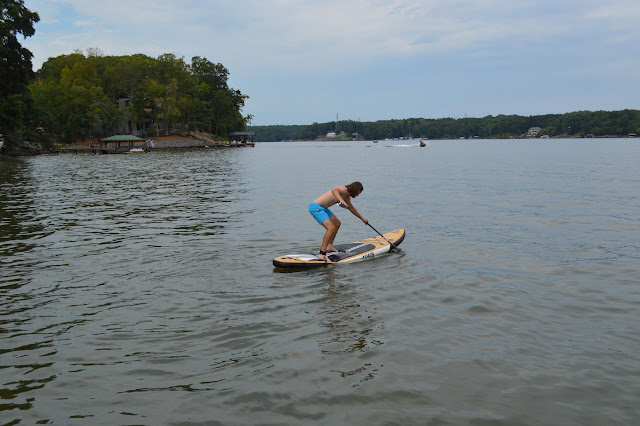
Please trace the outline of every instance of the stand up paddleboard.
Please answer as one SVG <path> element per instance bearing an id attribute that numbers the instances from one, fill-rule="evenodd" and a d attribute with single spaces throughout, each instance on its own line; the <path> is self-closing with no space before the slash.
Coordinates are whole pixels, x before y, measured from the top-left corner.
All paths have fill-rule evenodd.
<path id="1" fill-rule="evenodd" d="M 340 251 L 326 254 L 332 263 L 340 264 L 372 259 L 381 254 L 388 252 L 392 248 L 388 241 L 397 246 L 402 242 L 405 236 L 405 229 L 399 229 L 383 234 L 384 238 L 380 236 L 361 240 L 348 244 L 341 244 L 334 246 Z M 316 256 L 320 253 L 304 253 L 302 254 L 290 254 L 278 257 L 273 260 L 273 265 L 277 268 L 308 268 L 322 266 L 331 264 L 320 259 Z"/>

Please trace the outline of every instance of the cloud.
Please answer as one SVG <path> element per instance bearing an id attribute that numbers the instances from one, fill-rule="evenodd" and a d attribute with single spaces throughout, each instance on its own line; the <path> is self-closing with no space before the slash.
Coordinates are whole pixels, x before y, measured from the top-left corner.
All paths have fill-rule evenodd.
<path id="1" fill-rule="evenodd" d="M 44 22 L 63 22 L 62 9 L 71 10 L 88 29 L 78 41 L 93 41 L 110 54 L 169 52 L 192 55 L 198 50 L 202 56 L 218 54 L 226 58 L 246 56 L 239 63 L 271 67 L 282 71 L 308 69 L 324 64 L 347 66 L 357 62 L 374 63 L 379 60 L 426 55 L 433 53 L 490 50 L 493 46 L 529 40 L 547 40 L 569 34 L 584 34 L 591 29 L 585 25 L 585 19 L 598 31 L 615 30 L 611 21 L 623 18 L 628 22 L 636 21 L 640 13 L 640 6 L 635 1 L 613 0 L 604 7 L 593 1 L 537 1 L 475 0 L 326 0 L 321 2 L 308 0 L 272 0 L 262 1 L 196 0 L 181 2 L 162 0 L 114 0 L 98 2 L 86 0 L 33 0 L 26 3 L 43 9 Z M 617 40 L 624 40 L 624 35 L 617 34 Z"/>
<path id="2" fill-rule="evenodd" d="M 591 19 L 609 20 L 613 19 L 617 22 L 637 22 L 640 17 L 640 3 L 634 0 L 618 0 L 604 3 L 596 2 L 592 2 L 593 6 L 589 12 L 585 16 L 586 18 Z"/>
<path id="3" fill-rule="evenodd" d="M 86 20 L 77 20 L 79 21 L 75 21 L 73 25 L 77 27 L 88 27 L 96 25 L 94 21 Z"/>

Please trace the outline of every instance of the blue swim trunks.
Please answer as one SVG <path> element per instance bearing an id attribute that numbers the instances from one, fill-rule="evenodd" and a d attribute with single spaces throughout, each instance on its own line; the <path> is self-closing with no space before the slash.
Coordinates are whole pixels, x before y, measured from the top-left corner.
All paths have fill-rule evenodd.
<path id="1" fill-rule="evenodd" d="M 315 202 L 311 202 L 309 206 L 309 212 L 315 219 L 320 225 L 326 220 L 330 218 L 333 214 L 329 209 L 322 206 Z"/>

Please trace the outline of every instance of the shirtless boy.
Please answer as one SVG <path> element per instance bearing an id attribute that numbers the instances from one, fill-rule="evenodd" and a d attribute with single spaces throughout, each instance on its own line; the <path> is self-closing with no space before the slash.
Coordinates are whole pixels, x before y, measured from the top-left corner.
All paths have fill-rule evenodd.
<path id="1" fill-rule="evenodd" d="M 328 252 L 337 252 L 333 243 L 339 229 L 341 222 L 328 208 L 334 205 L 340 203 L 366 224 L 368 224 L 368 220 L 362 216 L 352 204 L 350 199 L 357 197 L 363 190 L 363 185 L 359 182 L 354 182 L 345 186 L 337 186 L 314 200 L 309 206 L 309 212 L 326 230 L 320 250 L 319 259 L 331 263 L 326 254 Z"/>

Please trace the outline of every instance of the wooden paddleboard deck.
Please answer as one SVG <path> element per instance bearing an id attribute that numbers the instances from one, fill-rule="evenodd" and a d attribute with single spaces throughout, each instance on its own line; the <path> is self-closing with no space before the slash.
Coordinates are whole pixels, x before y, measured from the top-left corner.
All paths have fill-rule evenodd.
<path id="1" fill-rule="evenodd" d="M 391 249 L 391 245 L 383 238 L 378 236 L 347 244 L 341 244 L 334 246 L 340 251 L 333 253 L 327 253 L 328 258 L 335 264 L 340 264 L 372 259 L 379 255 L 387 252 Z M 323 266 L 331 264 L 317 258 L 318 252 L 310 252 L 299 254 L 289 254 L 275 258 L 272 264 L 277 268 L 309 268 Z M 404 240 L 405 234 L 404 229 L 398 229 L 393 231 L 383 234 L 385 238 L 397 246 Z"/>

